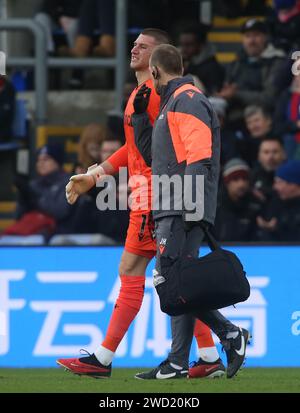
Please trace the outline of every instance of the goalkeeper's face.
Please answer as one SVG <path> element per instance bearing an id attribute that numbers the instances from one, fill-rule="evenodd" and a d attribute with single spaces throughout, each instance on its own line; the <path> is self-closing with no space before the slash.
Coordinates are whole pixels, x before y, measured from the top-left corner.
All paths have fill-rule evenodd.
<path id="1" fill-rule="evenodd" d="M 140 34 L 134 43 L 133 47 L 131 51 L 131 60 L 130 67 L 137 72 L 138 71 L 144 71 L 148 70 L 150 57 L 153 50 L 157 44 L 154 38 L 150 36 L 146 35 Z"/>

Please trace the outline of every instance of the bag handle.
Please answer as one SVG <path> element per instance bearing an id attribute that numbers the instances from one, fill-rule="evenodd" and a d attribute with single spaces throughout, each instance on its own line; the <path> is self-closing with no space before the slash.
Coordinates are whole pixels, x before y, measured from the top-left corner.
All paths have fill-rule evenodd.
<path id="1" fill-rule="evenodd" d="M 209 227 L 211 225 L 205 222 L 199 222 L 199 226 L 201 227 L 205 234 L 207 242 L 212 252 L 216 250 L 221 248 L 220 247 L 218 243 L 210 231 Z"/>

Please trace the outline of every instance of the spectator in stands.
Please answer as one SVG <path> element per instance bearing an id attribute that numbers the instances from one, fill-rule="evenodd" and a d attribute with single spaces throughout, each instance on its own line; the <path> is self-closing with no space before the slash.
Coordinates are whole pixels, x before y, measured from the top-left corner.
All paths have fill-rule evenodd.
<path id="1" fill-rule="evenodd" d="M 257 139 L 261 139 L 267 136 L 271 132 L 272 128 L 272 118 L 271 114 L 265 107 L 257 105 L 252 105 L 245 108 L 244 117 L 247 129 L 251 137 Z"/>
<path id="2" fill-rule="evenodd" d="M 258 239 L 268 241 L 291 241 L 300 242 L 300 160 L 290 160 L 279 167 L 275 175 L 274 189 L 276 193 L 270 202 L 263 216 L 259 216 L 257 219 L 258 231 Z"/>
<path id="3" fill-rule="evenodd" d="M 125 210 L 117 209 L 115 210 L 109 209 L 102 211 L 97 210 L 95 206 L 92 220 L 94 224 L 94 228 L 93 232 L 100 233 L 104 235 L 109 237 L 117 242 L 121 243 L 125 242 L 127 230 L 129 222 L 129 209 Z M 127 184 L 117 184 L 117 189 L 116 193 L 117 197 L 116 201 L 117 203 L 122 202 L 122 205 L 127 205 L 128 195 L 128 188 Z"/>
<path id="4" fill-rule="evenodd" d="M 15 110 L 15 101 L 16 97 L 15 94 L 15 90 L 11 82 L 4 76 L 0 75 L 0 142 L 6 142 L 11 140 L 13 136 L 13 130 L 12 132 Z"/>
<path id="5" fill-rule="evenodd" d="M 207 40 L 208 26 L 201 24 L 196 25 L 192 25 L 185 28 L 180 32 L 178 46 L 182 53 L 185 71 L 185 74 L 191 74 L 197 76 L 204 86 L 204 90 L 207 95 L 210 95 L 220 90 L 224 82 L 225 72 L 223 67 L 217 62 L 214 48 Z"/>
<path id="6" fill-rule="evenodd" d="M 89 167 L 96 163 L 100 163 L 107 159 L 112 154 L 116 152 L 124 143 L 123 139 L 115 136 L 105 125 L 91 124 L 86 127 L 82 133 L 79 145 L 79 157 L 80 166 L 77 166 L 76 173 L 85 173 Z M 111 210 L 99 211 L 96 204 L 98 195 L 102 189 L 96 187 L 91 190 L 84 197 L 86 201 L 90 205 L 89 217 L 93 225 L 90 231 L 92 233 L 100 233 L 109 237 L 117 242 L 123 242 L 126 237 L 129 215 L 128 210 Z M 117 192 L 117 202 L 122 197 L 122 204 L 126 206 L 128 196 L 127 185 L 120 185 L 116 180 Z"/>
<path id="7" fill-rule="evenodd" d="M 272 125 L 272 117 L 270 112 L 264 107 L 260 105 L 250 105 L 245 108 L 244 113 L 244 119 L 246 126 L 246 133 L 242 134 L 239 139 L 236 140 L 236 151 L 250 166 L 254 166 L 257 160 L 258 150 L 261 140 L 268 136 L 273 136 Z"/>
<path id="8" fill-rule="evenodd" d="M 91 124 L 84 128 L 80 137 L 79 144 L 78 157 L 79 165 L 76 165 L 75 170 L 75 174 L 85 173 L 89 167 L 97 163 L 101 163 L 124 144 L 123 136 L 119 137 L 115 136 L 107 126 L 103 124 Z"/>
<path id="9" fill-rule="evenodd" d="M 278 100 L 275 112 L 274 119 L 276 133 L 283 137 L 284 144 L 288 159 L 300 159 L 300 75 L 298 75 L 293 77 L 292 85 L 283 91 Z"/>
<path id="10" fill-rule="evenodd" d="M 129 220 L 129 210 L 118 210 L 97 211 L 97 216 L 95 222 L 97 222 L 97 231 L 113 239 L 118 242 L 123 242 L 125 241 Z M 112 135 L 107 135 L 101 146 L 100 154 L 101 162 L 105 161 L 107 159 L 114 153 L 124 144 L 124 140 Z M 118 178 L 115 176 L 117 187 L 117 202 L 121 201 L 123 205 L 126 205 L 129 193 L 127 183 L 119 183 Z"/>
<path id="11" fill-rule="evenodd" d="M 96 163 L 101 163 L 101 149 L 103 141 L 105 141 L 110 134 L 109 129 L 105 125 L 99 124 L 90 124 L 84 128 L 80 137 L 79 144 L 78 157 L 79 165 L 76 166 L 75 171 L 76 174 L 85 173 L 90 166 Z"/>
<path id="12" fill-rule="evenodd" d="M 72 49 L 75 44 L 75 39 L 77 34 L 78 24 L 78 16 L 82 0 L 44 0 L 40 9 L 35 18 L 43 27 L 47 36 L 47 49 L 49 54 L 53 54 L 55 51 L 55 43 L 53 37 L 53 31 L 56 29 L 62 29 L 66 36 L 69 48 Z"/>
<path id="13" fill-rule="evenodd" d="M 242 28 L 242 43 L 243 49 L 237 59 L 229 65 L 225 83 L 218 95 L 228 101 L 229 105 L 229 121 L 240 127 L 243 119 L 243 110 L 246 106 L 256 104 L 263 105 L 268 107 L 272 107 L 276 96 L 278 92 L 274 83 L 274 76 L 278 69 L 283 63 L 284 53 L 280 50 L 275 49 L 268 41 L 267 27 L 265 23 L 252 18 L 246 22 Z"/>
<path id="14" fill-rule="evenodd" d="M 280 92 L 290 86 L 293 79 L 293 66 L 295 62 L 295 58 L 292 57 L 294 53 L 296 50 L 292 49 L 281 66 L 278 69 L 276 74 L 275 72 L 274 82 Z"/>
<path id="15" fill-rule="evenodd" d="M 250 168 L 242 159 L 234 158 L 225 164 L 223 171 L 223 185 L 220 194 L 220 201 L 218 206 L 215 224 L 215 228 L 218 238 L 222 241 L 249 241 L 253 240 L 255 231 L 255 220 L 260 208 L 258 203 L 252 194 L 250 184 Z"/>
<path id="16" fill-rule="evenodd" d="M 217 114 L 220 125 L 221 137 L 221 165 L 223 165 L 231 159 L 239 156 L 236 143 L 239 138 L 239 131 L 230 130 L 227 126 L 226 112 L 227 110 L 227 103 L 224 99 L 214 96 L 210 96 L 209 100 Z"/>
<path id="17" fill-rule="evenodd" d="M 103 162 L 107 159 L 114 153 L 124 144 L 123 140 L 112 135 L 107 135 L 105 139 L 103 140 L 100 151 L 100 156 L 101 162 Z"/>
<path id="18" fill-rule="evenodd" d="M 29 181 L 25 180 L 24 178 L 18 177 L 16 184 L 19 191 L 18 214 L 19 221 L 14 225 L 14 234 L 18 235 L 18 224 L 20 229 L 24 230 L 24 220 L 27 226 L 26 215 L 34 213 L 36 222 L 38 226 L 34 228 L 34 233 L 41 233 L 47 236 L 51 235 L 48 230 L 50 229 L 56 233 L 66 233 L 89 232 L 88 221 L 90 215 L 83 215 L 87 218 L 83 223 L 82 219 L 79 219 L 85 200 L 80 203 L 78 207 L 74 208 L 68 204 L 65 198 L 65 186 L 69 179 L 69 175 L 63 171 L 64 153 L 62 145 L 50 143 L 40 149 L 37 154 L 37 160 L 36 165 L 37 177 Z M 10 228 L 6 232 L 11 233 Z"/>
<path id="19" fill-rule="evenodd" d="M 109 57 L 113 57 L 115 54 L 116 43 L 115 45 L 115 0 L 83 0 L 79 16 L 79 21 L 78 34 L 73 51 L 73 54 L 77 57 L 84 57 L 92 55 L 94 56 Z M 94 42 L 95 34 L 98 39 L 98 43 L 94 47 Z"/>
<path id="20" fill-rule="evenodd" d="M 109 209 L 104 211 L 96 211 L 96 215 L 94 221 L 98 232 L 111 238 L 120 243 L 125 241 L 129 220 L 129 210 L 111 210 Z M 112 135 L 108 135 L 102 143 L 100 153 L 101 163 L 107 159 L 121 147 L 124 143 L 123 139 L 119 139 Z M 117 197 L 117 203 L 121 201 L 123 205 L 127 205 L 128 194 L 128 188 L 127 183 L 119 183 L 117 175 L 114 179 L 116 179 L 117 191 L 116 193 Z"/>
<path id="21" fill-rule="evenodd" d="M 252 170 L 251 175 L 251 185 L 253 188 L 253 194 L 258 200 L 264 204 L 271 199 L 273 192 L 273 187 L 275 172 L 284 161 L 285 159 L 285 153 L 282 141 L 279 139 L 271 136 L 263 139 L 260 142 L 258 154 L 258 163 L 256 167 Z"/>
<path id="22" fill-rule="evenodd" d="M 300 0 L 274 0 L 274 9 L 273 13 L 269 16 L 268 22 L 270 30 L 272 36 L 272 40 L 276 47 L 280 48 L 284 50 L 288 53 L 292 48 L 299 49 L 300 43 Z"/>

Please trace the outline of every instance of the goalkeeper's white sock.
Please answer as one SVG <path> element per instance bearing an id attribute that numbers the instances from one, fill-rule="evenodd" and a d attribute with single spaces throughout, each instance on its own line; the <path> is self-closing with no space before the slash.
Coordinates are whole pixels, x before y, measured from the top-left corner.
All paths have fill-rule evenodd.
<path id="1" fill-rule="evenodd" d="M 102 365 L 107 366 L 112 362 L 115 353 L 108 349 L 107 349 L 101 345 L 96 349 L 96 350 L 94 353 L 95 356 Z"/>
<path id="2" fill-rule="evenodd" d="M 215 346 L 211 347 L 198 348 L 198 354 L 199 356 L 203 361 L 211 363 L 214 362 L 219 359 L 219 354 Z"/>

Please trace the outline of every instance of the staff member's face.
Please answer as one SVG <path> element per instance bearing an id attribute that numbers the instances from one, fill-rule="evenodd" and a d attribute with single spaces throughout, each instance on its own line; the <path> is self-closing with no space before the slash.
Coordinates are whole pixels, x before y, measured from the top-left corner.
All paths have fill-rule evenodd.
<path id="1" fill-rule="evenodd" d="M 153 50 L 157 44 L 154 38 L 150 36 L 146 35 L 140 34 L 134 43 L 133 47 L 131 51 L 131 61 L 130 66 L 133 70 L 138 71 L 143 71 L 148 69 L 150 57 Z"/>

